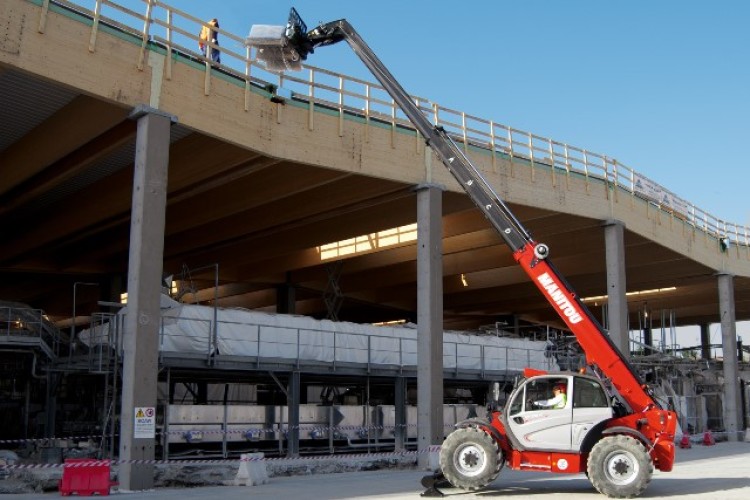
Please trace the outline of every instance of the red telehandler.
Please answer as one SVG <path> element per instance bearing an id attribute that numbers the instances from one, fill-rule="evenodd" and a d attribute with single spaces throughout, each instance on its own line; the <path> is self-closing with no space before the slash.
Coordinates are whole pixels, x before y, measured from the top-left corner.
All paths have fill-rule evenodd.
<path id="1" fill-rule="evenodd" d="M 257 57 L 272 71 L 297 70 L 315 48 L 346 41 L 388 93 L 511 249 L 515 259 L 564 321 L 584 351 L 589 375 L 576 372 L 546 373 L 527 369 L 524 377 L 509 396 L 503 408 L 491 406 L 486 418 L 477 418 L 461 422 L 442 444 L 440 454 L 440 474 L 454 486 L 468 490 L 479 490 L 494 481 L 504 465 L 514 470 L 541 471 L 570 474 L 585 473 L 597 491 L 610 497 L 625 498 L 639 496 L 650 482 L 654 466 L 664 472 L 672 470 L 675 453 L 674 443 L 677 418 L 674 412 L 663 407 L 597 321 L 548 259 L 549 249 L 545 244 L 536 242 L 443 128 L 432 124 L 347 20 L 343 19 L 323 24 L 309 31 L 293 7 L 286 26 L 253 26 L 246 42 L 257 48 Z M 558 396 L 552 400 L 553 387 L 558 389 Z"/>

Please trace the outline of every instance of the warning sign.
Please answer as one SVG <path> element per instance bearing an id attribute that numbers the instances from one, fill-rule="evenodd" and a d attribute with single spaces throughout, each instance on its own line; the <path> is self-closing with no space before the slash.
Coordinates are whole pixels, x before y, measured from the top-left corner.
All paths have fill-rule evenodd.
<path id="1" fill-rule="evenodd" d="M 155 407 L 136 407 L 134 417 L 134 427 L 133 438 L 155 438 Z"/>

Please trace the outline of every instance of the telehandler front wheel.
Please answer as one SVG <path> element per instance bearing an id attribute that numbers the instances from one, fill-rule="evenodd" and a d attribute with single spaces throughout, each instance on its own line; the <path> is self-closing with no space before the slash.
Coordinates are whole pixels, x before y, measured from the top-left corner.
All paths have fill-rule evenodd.
<path id="1" fill-rule="evenodd" d="M 504 462 L 499 453 L 498 445 L 492 436 L 480 429 L 473 427 L 455 429 L 445 440 L 442 445 L 439 458 L 440 466 L 444 476 L 453 486 L 467 490 L 478 490 L 484 488 L 496 479 Z"/>
<path id="2" fill-rule="evenodd" d="M 600 493 L 613 498 L 630 498 L 638 496 L 646 489 L 652 477 L 653 467 L 651 460 L 643 444 L 638 440 L 630 436 L 622 435 L 616 435 L 603 438 L 595 444 L 589 455 L 587 467 L 588 476 L 592 484 Z"/>

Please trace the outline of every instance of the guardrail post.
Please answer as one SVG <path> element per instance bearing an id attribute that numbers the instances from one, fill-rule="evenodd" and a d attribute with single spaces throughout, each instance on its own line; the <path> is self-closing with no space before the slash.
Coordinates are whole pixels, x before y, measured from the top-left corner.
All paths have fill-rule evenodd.
<path id="1" fill-rule="evenodd" d="M 38 28 L 38 33 L 43 34 L 45 30 L 46 26 L 46 21 L 49 8 L 49 0 L 44 0 L 42 4 Z"/>
<path id="2" fill-rule="evenodd" d="M 210 95 L 211 79 L 211 63 L 210 54 L 211 48 L 207 45 L 205 45 L 206 49 L 206 54 L 204 57 L 205 72 L 204 77 L 204 95 L 206 96 Z"/>
<path id="3" fill-rule="evenodd" d="M 396 114 L 397 108 L 395 102 L 395 100 L 391 100 L 391 136 L 390 134 L 391 140 L 391 148 L 395 150 L 395 145 L 396 123 Z"/>
<path id="4" fill-rule="evenodd" d="M 96 39 L 101 10 L 101 0 L 96 0 L 95 7 L 94 17 L 93 19 L 90 37 L 88 50 L 93 53 L 95 50 Z"/>
<path id="5" fill-rule="evenodd" d="M 613 171 L 613 177 L 614 179 L 613 186 L 614 199 L 616 203 L 618 200 L 619 182 L 618 175 L 618 163 L 616 159 L 612 159 Z"/>
<path id="6" fill-rule="evenodd" d="M 588 160 L 588 154 L 585 148 L 582 152 L 583 156 L 583 161 L 585 180 L 585 188 L 587 193 L 589 193 L 589 187 L 590 189 L 589 182 Z"/>
<path id="7" fill-rule="evenodd" d="M 462 134 L 463 138 L 464 152 L 468 154 L 468 140 L 466 124 L 466 116 L 465 112 L 461 112 L 462 124 Z"/>
<path id="8" fill-rule="evenodd" d="M 511 178 L 514 177 L 514 147 L 512 130 L 510 127 L 506 127 L 507 133 L 507 137 L 508 145 L 510 160 L 510 174 Z"/>
<path id="9" fill-rule="evenodd" d="M 556 188 L 555 163 L 554 149 L 553 146 L 552 139 L 548 139 L 548 147 L 550 158 L 551 165 L 550 166 L 551 170 L 552 182 L 552 186 Z"/>
<path id="10" fill-rule="evenodd" d="M 421 135 L 419 131 L 415 129 L 415 152 L 419 155 L 423 148 L 422 147 L 423 142 L 421 139 Z M 420 102 L 419 98 L 415 98 L 415 103 L 417 107 L 421 112 Z"/>
<path id="11" fill-rule="evenodd" d="M 153 4 L 153 0 L 147 0 L 146 12 L 142 34 L 142 43 L 141 48 L 139 53 L 139 57 L 137 65 L 137 69 L 142 72 L 144 65 L 145 55 L 148 43 L 149 35 L 149 30 L 151 22 L 151 17 Z"/>
<path id="12" fill-rule="evenodd" d="M 364 111 L 365 115 L 365 142 L 369 142 L 370 115 L 371 88 L 370 84 L 365 84 L 365 107 Z"/>
<path id="13" fill-rule="evenodd" d="M 275 107 L 276 113 L 276 120 L 277 124 L 282 124 L 282 110 L 283 106 L 278 105 Z M 281 89 L 284 84 L 284 73 L 279 73 L 277 80 L 277 89 Z M 313 97 L 311 96 L 310 106 L 312 102 Z"/>
<path id="14" fill-rule="evenodd" d="M 490 147 L 492 162 L 492 171 L 496 173 L 496 145 L 494 129 L 495 128 L 493 120 L 489 122 L 490 136 Z"/>
<path id="15" fill-rule="evenodd" d="M 339 128 L 338 133 L 339 137 L 343 137 L 344 123 L 344 79 L 340 75 L 339 80 Z"/>
<path id="16" fill-rule="evenodd" d="M 250 106 L 250 92 L 251 70 L 252 65 L 251 60 L 251 47 L 248 45 L 246 48 L 245 73 L 244 100 L 244 110 L 249 112 Z"/>
<path id="17" fill-rule="evenodd" d="M 314 118 L 315 82 L 314 70 L 309 68 L 309 101 L 308 124 L 308 129 L 312 132 L 314 129 Z"/>
<path id="18" fill-rule="evenodd" d="M 528 143 L 529 155 L 531 170 L 531 181 L 534 182 L 535 178 L 535 173 L 534 150 L 532 134 L 528 132 Z"/>
<path id="19" fill-rule="evenodd" d="M 606 157 L 602 157 L 603 169 L 604 186 L 606 198 L 608 201 L 610 197 L 609 188 L 609 174 L 608 165 Z"/>

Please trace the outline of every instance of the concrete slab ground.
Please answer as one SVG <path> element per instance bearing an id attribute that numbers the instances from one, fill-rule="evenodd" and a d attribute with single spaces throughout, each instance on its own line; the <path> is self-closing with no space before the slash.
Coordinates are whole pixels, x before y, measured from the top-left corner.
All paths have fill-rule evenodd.
<path id="1" fill-rule="evenodd" d="M 271 478 L 268 484 L 247 487 L 221 486 L 176 489 L 168 488 L 136 493 L 113 492 L 112 496 L 145 499 L 177 499 L 181 500 L 202 499 L 243 500 L 327 499 L 336 500 L 363 499 L 417 500 L 423 490 L 419 481 L 426 472 L 410 470 L 380 470 L 374 471 Z M 720 443 L 714 446 L 695 445 L 689 450 L 678 449 L 674 471 L 667 473 L 655 472 L 652 482 L 641 498 L 656 499 L 699 499 L 744 500 L 750 498 L 750 442 Z M 445 498 L 454 497 L 461 500 L 530 496 L 561 499 L 603 498 L 582 475 L 569 476 L 503 470 L 497 480 L 486 490 L 474 494 L 452 489 L 444 489 Z M 47 500 L 59 496 L 59 492 L 43 494 L 19 494 L 0 497 L 24 500 Z"/>

